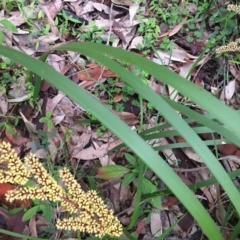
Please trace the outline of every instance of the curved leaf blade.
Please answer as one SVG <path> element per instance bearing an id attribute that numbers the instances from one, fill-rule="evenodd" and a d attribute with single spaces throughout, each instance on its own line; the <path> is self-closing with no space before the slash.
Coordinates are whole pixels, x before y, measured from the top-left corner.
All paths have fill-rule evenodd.
<path id="1" fill-rule="evenodd" d="M 0 46 L 0 53 L 5 56 L 23 65 L 41 77 L 45 79 L 51 84 L 69 96 L 77 103 L 84 107 L 84 108 L 95 116 L 127 145 L 158 175 L 183 203 L 198 222 L 207 236 L 212 239 L 223 239 L 219 231 L 214 222 L 195 196 L 164 161 L 151 147 L 147 145 L 141 137 L 140 137 L 107 108 L 102 105 L 100 101 L 99 101 L 84 90 L 80 88 L 74 83 L 54 70 L 49 66 L 40 61 L 8 47 Z M 101 58 L 103 56 L 97 56 Z"/>

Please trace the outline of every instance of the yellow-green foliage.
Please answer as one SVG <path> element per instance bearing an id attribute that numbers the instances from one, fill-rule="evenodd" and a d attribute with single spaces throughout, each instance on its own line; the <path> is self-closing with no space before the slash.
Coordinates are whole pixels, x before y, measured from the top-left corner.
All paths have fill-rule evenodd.
<path id="1" fill-rule="evenodd" d="M 231 42 L 228 44 L 220 47 L 216 49 L 216 53 L 218 54 L 226 52 L 236 52 L 240 51 L 240 39 L 238 39 L 234 42 Z M 240 14 L 240 5 L 228 5 L 227 9 L 230 11 L 233 11 L 239 14 Z"/>
<path id="2" fill-rule="evenodd" d="M 6 170 L 0 170 L 0 183 L 7 183 L 5 182 L 21 185 L 13 190 L 8 191 L 5 199 L 11 202 L 15 200 L 38 199 L 44 201 L 60 201 L 62 206 L 73 216 L 62 220 L 57 220 L 56 227 L 59 229 L 74 230 L 78 230 L 82 232 L 87 232 L 96 236 L 101 237 L 106 234 L 113 236 L 120 236 L 122 233 L 122 228 L 120 223 L 116 217 L 114 217 L 112 210 L 107 209 L 102 199 L 98 197 L 95 191 L 84 192 L 67 168 L 64 168 L 59 171 L 59 175 L 65 185 L 65 189 L 58 185 L 56 181 L 48 174 L 46 170 L 33 154 L 28 154 L 24 159 L 24 164 L 20 159 L 9 143 L 4 142 L 0 144 L 0 163 L 5 163 L 7 168 Z M 28 187 L 24 186 L 28 180 L 34 180 L 37 184 L 33 187 Z"/>

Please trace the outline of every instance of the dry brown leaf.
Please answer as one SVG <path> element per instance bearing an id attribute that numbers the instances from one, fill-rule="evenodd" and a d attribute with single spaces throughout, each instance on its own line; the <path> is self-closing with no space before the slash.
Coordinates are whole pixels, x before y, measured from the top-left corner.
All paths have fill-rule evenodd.
<path id="1" fill-rule="evenodd" d="M 148 81 L 148 85 L 152 90 L 158 94 L 164 94 L 162 93 L 166 90 L 164 88 L 159 82 L 157 83 L 153 81 Z"/>
<path id="2" fill-rule="evenodd" d="M 8 110 L 8 103 L 7 98 L 5 93 L 4 95 L 4 93 L 0 91 L 0 113 L 6 114 Z"/>
<path id="3" fill-rule="evenodd" d="M 19 112 L 21 116 L 23 121 L 24 121 L 26 127 L 30 135 L 31 135 L 36 132 L 36 125 L 35 125 L 27 119 L 21 111 Z"/>
<path id="4" fill-rule="evenodd" d="M 132 1 L 130 0 L 112 0 L 113 3 L 119 5 L 123 5 L 128 6 L 132 5 Z"/>
<path id="5" fill-rule="evenodd" d="M 85 89 L 86 89 L 92 86 L 97 82 L 94 81 L 87 81 L 80 86 Z"/>
<path id="6" fill-rule="evenodd" d="M 30 236 L 37 237 L 38 237 L 36 226 L 36 217 L 34 216 L 30 219 L 29 224 L 29 230 Z"/>
<path id="7" fill-rule="evenodd" d="M 102 166 L 111 165 L 115 165 L 115 164 L 108 155 L 106 155 L 104 156 L 99 158 L 99 160 Z"/>
<path id="8" fill-rule="evenodd" d="M 131 44 L 128 49 L 136 49 L 138 45 L 144 46 L 144 40 L 142 36 L 137 36 L 133 38 L 131 42 Z"/>
<path id="9" fill-rule="evenodd" d="M 63 70 L 65 66 L 65 59 L 62 57 L 56 54 L 50 54 L 48 57 L 48 64 L 51 66 L 57 71 L 62 73 Z"/>
<path id="10" fill-rule="evenodd" d="M 188 147 L 184 148 L 182 148 L 182 150 L 187 156 L 189 158 L 194 161 L 202 163 L 204 162 L 200 157 L 198 154 L 196 154 L 192 148 Z"/>
<path id="11" fill-rule="evenodd" d="M 133 193 L 129 185 L 127 186 L 121 186 L 120 189 L 120 193 L 119 200 L 120 198 L 120 203 L 123 209 L 125 209 L 129 207 L 125 205 L 128 201 L 132 201 L 132 198 L 134 194 Z"/>
<path id="12" fill-rule="evenodd" d="M 216 195 L 216 186 L 214 185 L 212 185 L 211 188 L 207 187 L 201 187 L 201 189 L 207 199 L 208 199 L 209 207 L 212 208 L 217 196 Z M 199 169 L 199 171 L 197 171 L 198 176 L 202 177 L 201 178 L 201 180 L 208 180 L 209 178 L 209 171 L 206 169 L 202 170 L 204 169 Z"/>
<path id="13" fill-rule="evenodd" d="M 180 67 L 180 70 L 179 75 L 183 77 L 184 78 L 186 78 L 192 68 L 193 64 L 194 66 L 194 61 L 192 62 L 189 61 L 188 63 Z"/>
<path id="14" fill-rule="evenodd" d="M 162 33 L 159 37 L 160 38 L 162 38 L 169 35 L 169 32 L 164 32 L 166 33 Z"/>
<path id="15" fill-rule="evenodd" d="M 52 105 L 53 111 L 56 107 L 64 97 L 65 95 L 61 92 L 59 91 L 58 95 L 56 95 L 56 96 L 52 98 Z"/>
<path id="16" fill-rule="evenodd" d="M 184 24 L 187 19 L 187 17 L 185 17 L 182 21 L 173 28 L 174 29 L 170 31 L 169 36 L 170 37 L 174 35 L 178 32 L 179 32 L 181 28 L 182 28 Z"/>
<path id="17" fill-rule="evenodd" d="M 170 221 L 169 223 L 168 213 L 167 212 L 169 211 L 163 210 L 161 211 L 161 215 L 162 225 L 164 230 L 169 229 L 169 228 L 171 225 Z"/>
<path id="18" fill-rule="evenodd" d="M 144 227 L 147 225 L 146 218 L 144 218 L 140 220 L 137 224 L 136 233 L 139 235 Z"/>
<path id="19" fill-rule="evenodd" d="M 62 141 L 62 140 L 56 128 L 54 127 L 53 126 L 52 132 L 55 132 L 56 134 L 55 136 L 50 139 L 49 140 L 50 143 L 48 147 L 49 149 L 49 153 L 50 151 L 52 161 L 53 161 L 58 157 L 56 156 L 61 155 L 61 151 L 59 151 L 59 146 L 61 145 Z"/>
<path id="20" fill-rule="evenodd" d="M 96 63 L 90 63 L 85 66 L 88 68 L 94 68 L 100 66 Z"/>
<path id="21" fill-rule="evenodd" d="M 42 215 L 38 214 L 37 215 L 37 219 L 36 224 L 39 225 L 46 226 L 46 228 L 49 224 L 49 223 Z M 55 210 L 60 208 L 61 210 L 62 206 L 58 206 L 60 207 L 56 207 L 54 210 L 54 214 L 58 214 L 64 212 L 66 211 L 64 210 L 65 211 L 61 211 L 57 212 L 57 210 L 55 213 Z"/>
<path id="22" fill-rule="evenodd" d="M 119 140 L 115 140 L 106 144 L 103 144 L 100 148 L 96 149 L 93 147 L 88 148 L 83 150 L 79 152 L 75 155 L 72 157 L 84 160 L 90 160 L 100 158 L 106 155 L 108 152 L 109 151 L 120 144 L 121 144 L 121 141 Z"/>
<path id="23" fill-rule="evenodd" d="M 105 78 L 117 77 L 117 75 L 106 68 L 105 67 L 97 66 L 96 67 L 85 70 L 78 72 L 78 79 L 82 81 L 96 81 L 100 79 L 100 77 Z"/>
<path id="24" fill-rule="evenodd" d="M 232 98 L 235 92 L 235 88 L 236 80 L 233 80 L 229 82 L 228 83 L 224 88 L 221 93 L 220 98 L 223 102 L 224 100 L 228 101 Z"/>
<path id="25" fill-rule="evenodd" d="M 123 93 L 118 93 L 114 96 L 113 101 L 115 103 L 120 102 L 123 98 L 124 97 Z"/>
<path id="26" fill-rule="evenodd" d="M 179 200 L 174 196 L 167 196 L 164 198 L 164 202 L 162 203 L 162 207 L 167 209 L 172 206 L 175 205 L 179 204 Z"/>
<path id="27" fill-rule="evenodd" d="M 133 1 L 129 8 L 129 16 L 130 22 L 132 22 L 139 8 L 140 4 L 136 2 L 135 4 Z"/>
<path id="28" fill-rule="evenodd" d="M 30 6 L 25 6 L 24 8 L 23 6 L 22 12 L 20 11 L 11 12 L 11 17 L 8 18 L 8 21 L 12 23 L 15 26 L 19 26 L 26 22 L 26 19 L 31 19 L 36 18 L 37 14 L 38 13 L 40 9 L 39 6 L 34 6 L 34 8 Z M 0 20 L 2 20 L 1 18 Z"/>
<path id="29" fill-rule="evenodd" d="M 105 12 L 106 14 L 110 14 L 110 10 L 109 7 L 101 3 L 89 2 L 90 3 L 91 3 L 94 8 L 98 11 L 101 12 Z"/>
<path id="30" fill-rule="evenodd" d="M 68 140 L 68 145 L 70 153 L 74 156 L 75 155 L 84 148 L 85 145 L 88 144 L 91 138 L 91 131 L 89 127 L 89 131 L 85 132 L 80 135 L 77 133 L 75 133 L 71 138 L 69 142 Z"/>
<path id="31" fill-rule="evenodd" d="M 14 127 L 13 130 L 16 134 L 18 136 L 14 137 L 6 128 L 5 132 L 6 136 L 9 140 L 9 141 L 15 145 L 20 146 L 25 143 L 29 141 L 29 139 L 21 136 L 18 133 Z"/>
<path id="32" fill-rule="evenodd" d="M 24 214 L 24 212 L 23 210 L 19 212 L 18 213 L 13 215 L 9 215 L 10 221 L 7 220 L 7 230 L 11 232 L 22 234 L 23 234 L 26 224 L 26 222 L 24 222 L 23 223 L 22 218 Z M 19 237 L 17 237 L 6 235 L 2 233 L 1 236 L 1 240 L 19 240 Z"/>
<path id="33" fill-rule="evenodd" d="M 193 227 L 194 221 L 193 217 L 188 213 L 180 220 L 180 223 L 179 221 L 178 225 L 184 232 L 190 232 L 191 228 Z"/>
<path id="34" fill-rule="evenodd" d="M 74 10 L 75 14 L 79 17 L 81 16 L 81 12 L 83 7 L 81 3 L 84 1 L 82 0 L 64 0 L 64 2 L 70 2 L 71 5 Z"/>
<path id="35" fill-rule="evenodd" d="M 152 61 L 158 64 L 163 65 L 167 65 L 172 66 L 172 61 L 180 62 L 185 63 L 186 63 L 188 58 L 189 58 L 188 54 L 185 50 L 176 48 L 175 48 L 171 51 L 166 52 L 159 50 L 157 50 L 155 54 L 156 58 L 154 57 L 153 56 Z"/>
<path id="36" fill-rule="evenodd" d="M 215 214 L 217 219 L 220 224 L 222 224 L 226 218 L 226 211 L 224 207 L 224 203 L 222 197 L 220 188 L 219 184 L 215 184 L 216 189 L 217 193 L 216 206 L 216 210 Z"/>
<path id="37" fill-rule="evenodd" d="M 154 237 L 158 237 L 161 236 L 162 232 L 162 223 L 161 219 L 160 210 L 155 209 L 151 212 L 150 221 L 150 226 L 152 235 L 154 235 Z"/>
<path id="38" fill-rule="evenodd" d="M 124 112 L 112 111 L 117 115 L 125 122 L 129 125 L 131 126 L 134 125 L 138 123 L 138 119 L 137 116 L 136 116 L 133 114 L 128 112 Z"/>
<path id="39" fill-rule="evenodd" d="M 50 25 L 51 31 L 57 36 L 59 36 L 59 32 L 57 26 L 55 25 L 54 18 L 55 18 L 57 13 L 59 12 L 62 7 L 62 1 L 60 0 L 56 0 L 54 1 L 50 1 L 46 3 L 45 1 L 42 2 L 42 6 L 41 4 L 40 6 L 42 10 L 45 14 L 47 16 L 48 22 Z"/>
<path id="40" fill-rule="evenodd" d="M 229 70 L 234 77 L 235 78 L 240 82 L 240 73 L 234 65 L 230 65 L 229 68 Z"/>

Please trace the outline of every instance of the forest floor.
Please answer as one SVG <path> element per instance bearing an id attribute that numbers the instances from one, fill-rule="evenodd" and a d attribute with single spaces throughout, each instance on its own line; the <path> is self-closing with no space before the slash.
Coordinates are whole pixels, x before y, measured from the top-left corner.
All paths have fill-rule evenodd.
<path id="1" fill-rule="evenodd" d="M 104 44 L 128 50 L 147 58 L 170 69 L 209 92 L 234 109 L 239 109 L 240 99 L 239 73 L 240 53 L 216 54 L 215 49 L 239 38 L 239 16 L 235 13 L 227 10 L 227 4 L 223 1 L 191 0 L 187 1 L 169 0 L 49 0 L 18 1 L 4 0 L 0 5 L 0 42 L 37 58 L 57 45 L 70 42 L 87 41 Z M 68 166 L 84 189 L 93 189 L 97 191 L 125 227 L 129 226 L 134 208 L 137 185 L 137 175 L 138 167 L 135 155 L 126 147 L 113 151 L 119 144 L 115 136 L 93 116 L 43 79 L 37 100 L 33 98 L 35 79 L 26 82 L 28 71 L 19 65 L 4 57 L 0 57 L 0 141 L 10 142 L 18 154 L 22 156 L 29 152 L 33 152 L 53 175 L 60 166 Z M 71 52 L 54 51 L 50 54 L 47 62 L 52 68 L 66 76 L 93 95 L 113 110 L 132 130 L 139 131 L 167 123 L 147 100 L 140 104 L 141 100 L 137 92 L 125 83 L 112 71 L 82 55 Z M 167 194 L 149 199 L 142 199 L 139 209 L 138 219 L 128 231 L 134 239 L 206 239 L 200 228 L 175 196 Z M 9 230 L 11 224 L 18 227 L 11 231 L 28 236 L 47 239 L 98 239 L 90 236 L 69 231 L 57 231 L 54 223 L 57 206 L 47 203 L 48 211 L 40 201 L 34 201 L 31 206 L 23 210 L 19 204 L 14 206 L 4 201 L 4 195 L 9 186 L 0 186 L 0 228 Z M 182 136 L 176 136 L 158 139 L 148 143 L 155 146 L 166 145 L 165 149 L 158 152 L 174 169 L 186 184 L 192 184 L 213 178 L 211 174 L 197 154 L 190 147 L 166 146 L 184 142 Z M 233 211 L 221 191 L 218 184 L 199 188 L 194 192 L 221 228 L 225 239 L 229 237 L 236 222 Z M 159 81 L 140 69 L 121 63 L 159 94 L 163 94 L 176 102 L 182 102 L 191 109 L 201 112 L 202 110 L 171 87 Z M 143 194 L 154 193 L 164 188 L 164 183 L 150 171 L 146 171 L 143 182 Z M 240 149 L 232 144 L 210 146 L 211 150 L 217 153 L 218 157 L 231 156 L 240 157 Z M 240 164 L 224 159 L 223 164 L 228 172 L 238 168 Z M 118 165 L 130 169 L 115 176 L 110 171 L 118 171 Z M 199 134 L 203 140 L 213 140 L 213 134 Z M 116 165 L 116 169 L 104 170 L 100 168 L 109 164 Z M 23 215 L 17 215 L 17 210 L 23 211 Z M 121 239 L 130 239 L 123 235 Z M 21 220 L 25 213 L 25 221 Z M 140 115 L 144 120 L 142 125 Z"/>

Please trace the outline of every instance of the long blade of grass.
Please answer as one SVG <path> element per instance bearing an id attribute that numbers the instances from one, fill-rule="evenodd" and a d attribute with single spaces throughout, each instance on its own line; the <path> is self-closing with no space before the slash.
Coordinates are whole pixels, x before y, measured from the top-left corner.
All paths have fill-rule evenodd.
<path id="1" fill-rule="evenodd" d="M 190 118 L 194 119 L 196 122 L 200 123 L 205 126 L 206 126 L 223 136 L 228 139 L 233 143 L 240 146 L 240 138 L 227 129 L 226 127 L 219 124 L 214 121 L 206 116 L 198 113 L 176 102 L 167 98 L 164 98 L 166 102 L 170 104 L 172 107 L 178 111 L 179 111 Z M 240 117 L 239 113 L 232 111 L 235 113 Z"/>
<path id="2" fill-rule="evenodd" d="M 141 132 L 139 135 L 143 137 L 145 141 L 146 140 L 150 140 L 164 137 L 177 136 L 179 135 L 178 131 L 174 130 L 170 130 L 168 131 L 162 131 L 154 132 L 150 134 L 144 134 L 144 132 Z M 193 127 L 194 132 L 198 134 L 207 133 L 213 133 L 214 131 L 206 127 Z"/>
<path id="3" fill-rule="evenodd" d="M 190 190 L 156 152 L 149 146 L 145 143 L 143 139 L 134 132 L 114 114 L 99 101 L 67 78 L 63 76 L 47 65 L 40 61 L 8 47 L 0 46 L 0 54 L 1 54 L 23 65 L 41 77 L 45 79 L 51 84 L 66 94 L 71 97 L 71 99 L 83 107 L 97 118 L 114 133 L 140 157 L 166 184 L 186 207 L 198 222 L 207 236 L 211 239 L 223 239 L 214 222 L 206 211 Z M 95 57 L 100 58 L 103 56 L 97 55 Z M 125 72 L 123 77 L 128 76 Z M 175 111 L 174 114 L 170 117 L 175 117 Z M 173 110 L 169 109 L 171 113 Z"/>
<path id="4" fill-rule="evenodd" d="M 184 107 L 183 109 L 179 108 L 175 108 L 171 103 L 171 102 L 177 103 L 175 102 L 166 98 L 164 98 L 172 107 L 183 114 L 188 116 L 189 117 L 184 119 L 184 121 L 188 123 L 192 123 L 197 122 L 204 126 L 208 127 L 216 132 L 230 140 L 232 143 L 239 142 L 240 140 L 238 137 L 231 138 L 232 133 L 223 125 L 220 126 L 224 129 L 219 129 L 219 125 L 215 120 L 210 114 L 207 114 L 203 115 L 196 112 L 183 106 Z M 145 130 L 140 133 L 140 136 L 143 132 L 143 135 L 154 132 L 154 131 L 158 131 L 170 128 L 172 127 L 170 123 L 164 123 L 166 124 L 156 125 L 156 126 Z M 239 110 L 234 111 L 240 115 L 240 110 Z M 210 120 L 211 120 L 211 122 L 205 121 L 205 119 Z M 212 124 L 217 124 L 217 126 L 212 126 Z M 185 112 L 184 108 L 186 108 L 186 110 L 190 110 Z M 176 103 L 179 105 L 181 105 L 182 104 Z M 169 103 L 168 99 L 169 100 L 171 101 Z M 225 130 L 227 131 L 225 134 Z M 187 113 L 189 112 L 190 114 Z M 201 118 L 203 117 L 204 119 Z"/>
<path id="5" fill-rule="evenodd" d="M 46 239 L 35 237 L 28 236 L 21 234 L 6 230 L 2 229 L 0 229 L 0 233 L 1 233 L 11 236 L 16 237 L 18 239 L 34 240 L 49 240 L 47 239 Z"/>
<path id="6" fill-rule="evenodd" d="M 240 116 L 235 112 L 227 106 L 214 97 L 209 93 L 183 78 L 174 72 L 170 71 L 170 70 L 136 54 L 131 53 L 118 48 L 115 48 L 108 46 L 100 44 L 96 44 L 87 42 L 83 42 L 79 43 L 69 43 L 58 48 L 61 49 L 67 49 L 71 51 L 78 52 L 82 52 L 82 49 L 86 50 L 90 50 L 102 54 L 106 54 L 127 63 L 132 64 L 145 71 L 149 73 L 166 84 L 168 84 L 193 101 L 201 106 L 210 113 L 227 126 L 232 130 L 232 134 L 236 134 L 240 138 L 240 127 L 239 129 Z"/>
<path id="7" fill-rule="evenodd" d="M 226 192 L 231 200 L 237 211 L 240 215 L 240 207 L 239 203 L 240 199 L 240 195 L 237 189 L 221 165 L 216 158 L 212 153 L 206 146 L 199 137 L 189 126 L 169 105 L 163 98 L 154 92 L 145 84 L 141 81 L 129 71 L 122 67 L 117 63 L 106 57 L 98 51 L 95 52 L 95 46 L 94 51 L 86 49 L 82 49 L 81 43 L 73 44 L 60 45 L 57 49 L 62 50 L 70 50 L 76 52 L 81 53 L 91 58 L 96 60 L 113 71 L 133 88 L 142 96 L 150 102 L 171 124 L 188 143 L 203 160 L 213 174 L 219 182 Z M 155 169 L 150 160 L 148 164 L 151 169 Z M 218 104 L 222 105 L 222 103 L 218 100 L 214 99 Z M 229 111 L 234 113 L 231 109 L 224 105 L 228 110 Z M 192 91 L 196 92 L 195 86 L 193 85 Z M 102 46 L 101 44 L 96 47 Z M 236 115 L 240 118 L 238 114 Z M 141 61 L 141 57 L 139 60 Z M 212 97 L 211 95 L 208 96 Z"/>
<path id="8" fill-rule="evenodd" d="M 234 227 L 233 232 L 232 232 L 230 237 L 229 240 L 233 240 L 237 239 L 238 236 L 240 231 L 240 219 Z"/>
<path id="9" fill-rule="evenodd" d="M 138 219 L 139 215 L 139 209 L 141 200 L 142 190 L 142 186 L 144 175 L 144 168 L 145 164 L 142 162 L 141 161 L 139 165 L 138 180 L 137 191 L 135 196 L 134 209 L 131 219 L 131 220 L 127 228 L 128 230 L 132 228 L 134 226 Z"/>
<path id="10" fill-rule="evenodd" d="M 190 146 L 192 145 L 187 142 L 183 142 L 179 143 L 175 143 L 154 147 L 154 150 L 159 151 L 167 149 L 172 149 L 179 148 L 192 147 Z M 220 139 L 222 140 L 209 140 L 203 141 L 203 145 L 204 144 L 207 146 L 215 146 L 216 144 L 218 145 L 222 144 L 223 140 L 226 144 L 227 143 L 229 142 L 225 139 Z"/>
<path id="11" fill-rule="evenodd" d="M 194 190 L 194 191 L 202 187 L 209 186 L 218 183 L 217 179 L 213 177 L 207 180 L 203 180 L 203 181 L 188 185 L 189 189 Z M 148 199 L 159 196 L 166 196 L 174 193 L 169 189 L 165 189 L 163 190 L 151 193 L 145 194 L 143 194 L 143 199 Z M 239 169 L 229 173 L 228 174 L 231 179 L 237 178 L 236 177 L 240 176 L 240 169 Z"/>
<path id="12" fill-rule="evenodd" d="M 187 142 L 183 142 L 179 143 L 175 143 L 164 145 L 162 145 L 154 147 L 152 148 L 156 151 L 161 151 L 167 149 L 171 149 L 182 148 L 191 147 L 191 145 Z M 207 146 L 209 146 L 222 145 L 224 141 L 224 144 L 231 143 L 226 139 L 217 139 L 215 140 L 209 140 L 201 141 Z M 110 153 L 114 151 L 118 150 L 127 145 L 123 143 L 121 143 L 121 144 L 115 147 L 108 152 Z M 144 137 L 141 137 L 145 140 L 147 140 L 144 135 Z M 150 138 L 149 140 L 151 140 Z"/>

